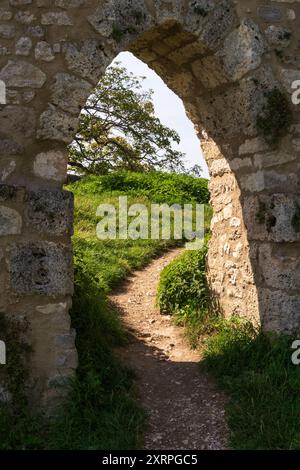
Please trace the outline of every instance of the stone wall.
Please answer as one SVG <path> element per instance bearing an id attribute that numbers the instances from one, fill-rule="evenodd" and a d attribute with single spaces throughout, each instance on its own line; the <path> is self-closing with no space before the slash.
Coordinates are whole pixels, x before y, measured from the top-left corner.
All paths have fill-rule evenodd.
<path id="1" fill-rule="evenodd" d="M 300 141 L 299 106 L 291 105 L 292 81 L 300 79 L 299 35 L 300 1 L 212 0 L 0 0 L 0 78 L 6 85 L 6 104 L 0 106 L 0 312 L 28 319 L 30 326 L 29 338 L 34 351 L 30 368 L 33 400 L 47 403 L 59 395 L 57 386 L 73 375 L 77 362 L 74 331 L 70 327 L 69 311 L 73 289 L 71 236 L 72 232 L 72 196 L 61 189 L 66 177 L 67 147 L 76 133 L 79 112 L 106 68 L 121 50 L 130 50 L 154 69 L 183 100 L 188 114 L 199 132 L 210 169 L 212 203 L 214 207 L 213 232 L 208 265 L 211 287 L 221 311 L 227 316 L 237 313 L 262 324 L 265 329 L 288 331 L 300 327 L 300 279 L 299 270 L 300 222 L 299 169 Z"/>

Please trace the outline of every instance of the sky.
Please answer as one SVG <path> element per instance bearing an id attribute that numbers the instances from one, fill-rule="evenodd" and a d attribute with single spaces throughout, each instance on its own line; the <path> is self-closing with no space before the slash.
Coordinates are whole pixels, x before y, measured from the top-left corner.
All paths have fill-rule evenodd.
<path id="1" fill-rule="evenodd" d="M 146 77 L 143 86 L 147 90 L 151 88 L 154 92 L 153 98 L 156 114 L 160 119 L 163 124 L 177 131 L 181 140 L 180 145 L 175 147 L 186 154 L 186 161 L 188 168 L 197 164 L 201 166 L 203 170 L 203 176 L 208 178 L 208 170 L 201 149 L 200 142 L 196 134 L 193 124 L 188 118 L 185 113 L 183 102 L 178 96 L 171 91 L 159 76 L 144 63 L 138 59 L 132 54 L 128 52 L 121 52 L 114 61 L 119 62 L 129 71 L 138 76 L 142 76 Z"/>

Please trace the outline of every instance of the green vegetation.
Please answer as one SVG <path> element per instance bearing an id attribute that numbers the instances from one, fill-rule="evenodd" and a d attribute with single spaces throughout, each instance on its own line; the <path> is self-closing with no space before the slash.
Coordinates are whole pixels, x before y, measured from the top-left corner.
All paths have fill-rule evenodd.
<path id="1" fill-rule="evenodd" d="M 96 215 L 96 210 L 100 203 L 118 204 L 118 196 L 128 195 L 128 204 L 139 202 L 149 206 L 151 202 L 164 202 L 170 204 L 175 202 L 188 203 L 193 202 L 208 203 L 207 181 L 190 177 L 165 174 L 132 174 L 122 173 L 99 177 L 89 177 L 68 187 L 75 195 L 75 234 L 73 239 L 75 255 L 75 292 L 72 311 L 72 325 L 77 331 L 77 338 L 76 342 L 79 355 L 79 367 L 76 378 L 70 386 L 70 395 L 56 419 L 46 425 L 42 416 L 29 415 L 28 406 L 24 405 L 21 413 L 7 413 L 4 407 L 0 411 L 0 449 L 97 449 L 112 450 L 141 448 L 142 434 L 145 417 L 135 398 L 134 381 L 133 373 L 121 364 L 115 356 L 113 349 L 127 343 L 118 315 L 113 310 L 107 299 L 108 293 L 132 271 L 145 265 L 154 257 L 175 244 L 173 240 L 161 242 L 154 240 L 115 240 L 99 241 L 96 236 L 96 225 L 99 220 Z"/>
<path id="2" fill-rule="evenodd" d="M 187 333 L 192 345 L 200 347 L 203 351 L 203 360 L 199 366 L 211 373 L 222 390 L 228 393 L 227 418 L 231 433 L 230 446 L 235 449 L 274 449 L 300 449 L 300 368 L 291 363 L 293 337 L 289 336 L 264 333 L 250 323 L 236 317 L 227 321 L 216 314 L 212 308 L 206 283 L 205 260 L 206 248 L 197 252 L 188 252 L 171 263 L 162 273 L 158 296 L 158 302 L 163 312 L 174 314 L 174 320 L 187 328 Z"/>
<path id="3" fill-rule="evenodd" d="M 70 148 L 69 166 L 77 172 L 84 175 L 102 175 L 121 170 L 145 172 L 157 170 L 184 171 L 183 153 L 176 149 L 176 145 L 180 143 L 180 138 L 177 132 L 165 126 L 155 115 L 155 110 L 153 100 L 153 90 L 143 90 L 143 77 L 137 77 L 118 64 L 115 64 L 107 68 L 106 72 L 100 80 L 93 93 L 89 98 L 80 116 L 78 131 Z M 134 32 L 134 26 L 129 26 L 125 31 L 114 24 L 113 35 L 118 42 L 128 32 Z M 139 16 L 141 12 L 135 11 L 136 21 L 139 22 Z"/>
<path id="4" fill-rule="evenodd" d="M 162 313 L 168 313 L 174 315 L 174 319 L 175 323 L 185 327 L 192 347 L 197 347 L 201 336 L 210 332 L 212 320 L 209 308 L 210 306 L 210 298 L 206 275 L 206 264 L 207 246 L 205 245 L 201 250 L 191 251 L 187 251 L 167 266 L 162 272 L 157 297 L 157 302 Z"/>
<path id="5" fill-rule="evenodd" d="M 231 321 L 220 321 L 214 324 L 215 332 L 205 343 L 204 352 L 204 365 L 214 377 L 220 386 L 229 396 L 229 401 L 227 407 L 227 417 L 231 432 L 231 444 L 234 449 L 269 450 L 292 449 L 300 449 L 300 397 L 299 393 L 300 385 L 300 368 L 292 364 L 291 357 L 292 352 L 291 347 L 294 338 L 285 335 L 265 334 L 251 324 L 235 318 Z"/>
<path id="6" fill-rule="evenodd" d="M 257 126 L 264 136 L 267 141 L 271 144 L 276 145 L 286 133 L 292 121 L 292 114 L 290 104 L 286 97 L 279 89 L 275 88 L 274 90 L 265 93 L 266 101 L 262 114 L 257 119 Z"/>
<path id="7" fill-rule="evenodd" d="M 100 177 L 90 176 L 79 182 L 74 184 L 71 188 L 77 196 L 86 196 L 88 193 L 89 199 L 96 195 L 101 195 L 101 200 L 120 195 L 132 196 L 136 198 L 146 198 L 155 203 L 166 203 L 171 205 L 175 203 L 179 204 L 199 202 L 198 203 L 208 204 L 209 200 L 208 181 L 204 179 L 196 178 L 186 175 L 180 175 L 156 172 L 146 173 L 118 172 Z"/>

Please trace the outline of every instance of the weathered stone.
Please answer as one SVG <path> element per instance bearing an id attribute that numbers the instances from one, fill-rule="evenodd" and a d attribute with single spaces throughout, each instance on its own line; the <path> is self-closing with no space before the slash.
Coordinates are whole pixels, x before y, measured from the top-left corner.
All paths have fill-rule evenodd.
<path id="1" fill-rule="evenodd" d="M 42 114 L 40 118 L 40 127 L 38 130 L 37 135 L 38 139 L 62 141 L 68 144 L 72 141 L 75 136 L 77 130 L 78 124 L 78 118 L 73 117 L 68 114 L 56 109 L 53 107 L 49 107 L 49 109 Z"/>
<path id="2" fill-rule="evenodd" d="M 66 153 L 61 152 L 57 151 L 50 151 L 48 152 L 43 152 L 39 154 L 35 157 L 33 170 L 35 175 L 42 178 L 47 180 L 51 180 L 60 182 L 64 182 L 66 180 L 67 170 L 67 157 Z"/>
<path id="3" fill-rule="evenodd" d="M 37 26 L 29 26 L 26 30 L 26 34 L 35 38 L 39 38 L 40 39 L 44 37 L 45 35 L 44 29 L 39 25 L 35 25 Z"/>
<path id="4" fill-rule="evenodd" d="M 12 6 L 16 6 L 27 5 L 32 4 L 32 0 L 9 0 L 9 2 Z"/>
<path id="5" fill-rule="evenodd" d="M 262 137 L 257 137 L 257 138 L 246 140 L 245 143 L 240 146 L 239 151 L 239 155 L 244 155 L 257 153 L 266 150 L 268 150 L 269 145 L 268 144 Z"/>
<path id="6" fill-rule="evenodd" d="M 24 193 L 23 188 L 18 188 L 18 187 L 5 184 L 0 184 L 0 202 L 16 202 L 19 198 L 22 202 L 23 200 Z"/>
<path id="7" fill-rule="evenodd" d="M 73 233 L 73 194 L 65 191 L 54 191 L 40 190 L 33 192 L 28 192 L 25 199 L 26 207 L 26 219 L 27 225 L 35 231 L 46 234 L 57 236 L 61 236 Z"/>
<path id="8" fill-rule="evenodd" d="M 55 57 L 52 51 L 51 45 L 45 41 L 40 41 L 42 42 L 38 42 L 35 48 L 35 56 L 36 60 L 41 61 L 49 62 L 53 61 Z"/>
<path id="9" fill-rule="evenodd" d="M 198 37 L 200 42 L 211 50 L 217 49 L 222 44 L 224 39 L 237 23 L 236 13 L 232 5 L 232 3 L 226 0 L 216 1 L 210 0 L 189 1 L 189 10 L 185 21 L 185 25 L 188 31 L 195 33 Z"/>
<path id="10" fill-rule="evenodd" d="M 56 336 L 54 340 L 56 346 L 59 348 L 68 350 L 73 348 L 74 346 L 76 336 L 76 332 L 73 328 L 70 333 Z"/>
<path id="11" fill-rule="evenodd" d="M 5 206 L 0 206 L 0 236 L 16 235 L 21 233 L 22 227 L 22 219 L 20 215 L 16 210 L 9 208 Z"/>
<path id="12" fill-rule="evenodd" d="M 4 136 L 4 137 L 0 144 L 0 152 L 4 153 L 6 148 L 8 152 L 6 155 L 13 155 L 21 153 L 22 149 L 21 144 L 24 138 L 28 138 L 34 135 L 36 124 L 36 118 L 34 109 L 27 107 L 9 105 L 0 110 L 0 129 L 5 130 L 8 136 L 13 135 L 16 142 L 11 141 Z"/>
<path id="13" fill-rule="evenodd" d="M 1 70 L 0 75 L 0 80 L 2 80 L 10 87 L 19 87 L 40 88 L 43 86 L 46 80 L 46 76 L 44 72 L 35 66 L 28 62 L 20 61 L 16 61 L 10 60 L 5 67 Z"/>
<path id="14" fill-rule="evenodd" d="M 63 46 L 63 50 L 69 69 L 77 73 L 76 74 L 90 81 L 95 84 L 99 81 L 101 75 L 109 63 L 109 60 L 101 49 L 101 44 L 96 40 L 86 40 L 82 45 L 77 47 L 75 44 L 67 43 Z"/>
<path id="15" fill-rule="evenodd" d="M 258 67 L 261 63 L 262 56 L 266 49 L 265 42 L 257 24 L 250 20 L 245 20 L 238 29 L 232 32 L 225 40 L 223 48 L 219 51 L 217 55 L 222 58 L 227 76 L 233 80 L 237 80 L 241 78 L 250 71 Z"/>
<path id="16" fill-rule="evenodd" d="M 280 246 L 263 243 L 259 249 L 259 265 L 266 285 L 272 288 L 290 290 L 300 289 L 300 260 L 298 256 L 298 245 L 294 247 L 291 245 L 289 249 L 285 251 L 285 249 Z"/>
<path id="17" fill-rule="evenodd" d="M 1 9 L 0 12 L 0 21 L 8 21 L 12 19 L 13 15 L 14 14 L 10 11 Z"/>
<path id="18" fill-rule="evenodd" d="M 55 4 L 57 7 L 69 9 L 67 8 L 77 8 L 80 6 L 84 5 L 86 2 L 86 0 L 55 0 Z"/>
<path id="19" fill-rule="evenodd" d="M 271 23 L 281 21 L 283 16 L 282 9 L 273 5 L 263 5 L 258 8 L 258 15 L 265 21 Z"/>
<path id="20" fill-rule="evenodd" d="M 14 159 L 12 158 L 1 158 L 0 161 L 0 183 L 2 183 L 13 173 L 16 168 L 16 163 Z"/>
<path id="21" fill-rule="evenodd" d="M 21 37 L 18 41 L 16 45 L 16 55 L 20 55 L 27 56 L 29 55 L 32 48 L 32 40 L 28 37 Z"/>
<path id="22" fill-rule="evenodd" d="M 50 242 L 44 242 L 31 242 L 17 243 L 11 246 L 10 250 L 8 263 L 11 286 L 14 292 L 20 295 L 28 295 L 37 294 L 51 296 L 70 295 L 73 291 L 73 281 L 72 256 L 71 251 L 68 247 Z"/>
<path id="23" fill-rule="evenodd" d="M 36 20 L 35 15 L 28 11 L 20 11 L 16 13 L 15 17 L 14 17 L 17 22 L 22 24 L 27 25 L 31 23 Z"/>
<path id="24" fill-rule="evenodd" d="M 16 34 L 16 28 L 13 26 L 15 25 L 5 24 L 0 24 L 0 38 L 7 39 L 12 39 Z"/>
<path id="25" fill-rule="evenodd" d="M 0 153 L 1 157 L 21 154 L 23 150 L 23 147 L 14 141 L 9 139 L 4 138 L 0 138 Z"/>
<path id="26" fill-rule="evenodd" d="M 196 79 L 206 88 L 214 88 L 223 84 L 227 84 L 229 80 L 220 60 L 217 56 L 208 56 L 194 62 L 192 66 L 193 73 Z"/>
<path id="27" fill-rule="evenodd" d="M 299 70 L 287 69 L 283 69 L 281 72 L 282 82 L 284 86 L 288 93 L 292 94 L 295 90 L 292 85 L 293 85 L 293 82 L 298 81 L 300 81 L 300 72 Z"/>
<path id="28" fill-rule="evenodd" d="M 84 80 L 80 79 L 75 76 L 68 74 L 56 74 L 56 80 L 52 88 L 52 103 L 59 107 L 65 111 L 69 112 L 78 116 L 91 92 L 92 87 L 90 83 Z"/>
<path id="29" fill-rule="evenodd" d="M 40 305 L 36 307 L 36 311 L 44 316 L 44 321 L 57 333 L 64 334 L 69 334 L 71 326 L 71 321 L 69 313 L 70 306 L 70 302 L 61 302 L 59 303 L 49 303 L 44 305 Z"/>
<path id="30" fill-rule="evenodd" d="M 299 296 L 295 295 L 289 294 L 281 290 L 277 290 L 263 289 L 261 292 L 260 299 L 261 317 L 263 328 L 268 331 L 287 332 L 289 333 L 297 331 L 299 327 L 299 321 L 300 301 Z"/>
<path id="31" fill-rule="evenodd" d="M 62 354 L 58 354 L 56 360 L 56 365 L 59 367 L 69 368 L 76 369 L 78 365 L 78 355 L 74 345 L 73 349 L 67 350 Z"/>
<path id="32" fill-rule="evenodd" d="M 291 42 L 292 34 L 291 30 L 288 29 L 281 26 L 274 25 L 270 25 L 265 31 L 265 34 L 269 43 L 273 46 L 281 48 L 285 48 L 289 46 L 290 42 Z"/>
<path id="33" fill-rule="evenodd" d="M 73 24 L 72 20 L 66 12 L 50 12 L 42 15 L 42 17 L 41 21 L 42 25 L 49 25 L 68 26 L 72 26 Z"/>
<path id="34" fill-rule="evenodd" d="M 258 154 L 254 155 L 254 165 L 259 169 L 268 168 L 274 166 L 276 166 L 295 161 L 297 158 L 296 154 L 281 152 L 269 152 L 271 153 L 263 154 Z"/>
<path id="35" fill-rule="evenodd" d="M 300 197 L 283 194 L 274 194 L 272 195 L 260 194 L 259 197 L 255 196 L 249 197 L 245 199 L 244 208 L 245 221 L 247 228 L 248 236 L 250 240 L 272 241 L 281 243 L 284 242 L 292 242 L 300 240 L 300 233 L 294 223 L 294 218 L 297 214 L 298 206 L 300 207 Z"/>

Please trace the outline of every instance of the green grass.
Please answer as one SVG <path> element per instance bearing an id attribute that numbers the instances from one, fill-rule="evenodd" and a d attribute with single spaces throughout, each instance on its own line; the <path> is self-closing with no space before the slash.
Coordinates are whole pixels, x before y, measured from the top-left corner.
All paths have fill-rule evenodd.
<path id="1" fill-rule="evenodd" d="M 218 325 L 214 324 L 217 332 L 206 341 L 204 349 L 204 367 L 211 373 L 218 383 L 221 389 L 228 393 L 229 400 L 226 411 L 231 434 L 231 445 L 233 449 L 268 450 L 300 449 L 300 367 L 292 364 L 291 358 L 292 352 L 291 347 L 294 337 L 283 335 L 267 334 L 240 320 L 236 319 L 230 321 L 220 321 Z"/>
<path id="2" fill-rule="evenodd" d="M 114 347 L 122 346 L 127 342 L 118 315 L 113 310 L 108 301 L 108 293 L 133 271 L 146 265 L 151 259 L 178 243 L 174 241 L 140 240 L 123 240 L 101 241 L 96 238 L 96 226 L 99 219 L 96 215 L 96 210 L 100 203 L 117 204 L 119 196 L 127 195 L 129 204 L 142 203 L 148 206 L 153 202 L 170 204 L 195 202 L 208 203 L 207 181 L 190 177 L 155 173 L 146 175 L 124 173 L 102 177 L 90 177 L 68 187 L 75 194 L 75 233 L 73 238 L 75 269 L 75 292 L 71 314 L 73 327 L 77 330 L 76 344 L 79 356 L 79 366 L 75 380 L 71 385 L 69 398 L 63 406 L 55 420 L 45 422 L 42 416 L 31 416 L 26 408 L 10 410 L 0 407 L 0 449 L 77 449 L 128 450 L 142 447 L 142 438 L 145 425 L 145 416 L 136 399 L 134 376 L 132 372 L 122 365 L 113 352 Z"/>
<path id="3" fill-rule="evenodd" d="M 192 347 L 195 348 L 199 345 L 199 341 L 202 336 L 211 332 L 212 320 L 210 310 L 210 298 L 206 275 L 207 242 L 202 249 L 193 251 L 185 251 L 182 256 L 177 258 L 162 271 L 157 296 L 157 303 L 162 313 L 168 313 L 173 315 L 175 324 L 185 327 L 187 336 Z"/>
<path id="4" fill-rule="evenodd" d="M 205 248 L 197 252 L 187 252 L 172 262 L 162 273 L 157 300 L 162 311 L 172 314 L 176 323 L 185 327 L 192 346 L 201 348 L 203 352 L 203 360 L 199 366 L 211 373 L 222 391 L 226 392 L 228 396 L 226 415 L 230 430 L 230 446 L 234 449 L 253 450 L 300 449 L 300 366 L 293 365 L 291 359 L 292 351 L 291 346 L 295 338 L 291 336 L 265 333 L 248 322 L 235 317 L 227 321 L 214 313 L 211 306 L 206 280 Z"/>

